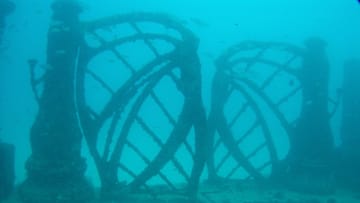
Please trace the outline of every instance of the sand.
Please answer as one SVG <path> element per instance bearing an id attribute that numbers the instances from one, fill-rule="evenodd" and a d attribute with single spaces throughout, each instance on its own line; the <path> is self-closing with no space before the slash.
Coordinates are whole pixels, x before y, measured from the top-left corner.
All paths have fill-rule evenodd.
<path id="1" fill-rule="evenodd" d="M 354 192 L 344 189 L 338 188 L 333 194 L 327 195 L 321 195 L 300 193 L 273 186 L 260 186 L 252 184 L 236 183 L 224 183 L 222 184 L 213 185 L 203 184 L 201 185 L 198 198 L 200 203 L 360 203 L 360 192 Z M 155 200 L 148 195 L 144 194 L 133 194 L 128 196 L 126 200 L 120 202 L 124 203 L 183 203 L 188 202 L 185 196 L 180 192 L 177 194 L 164 192 L 159 194 L 158 198 Z M 15 192 L 12 197 L 3 203 L 20 203 Z M 96 203 L 116 203 L 121 201 L 102 201 L 97 200 Z"/>

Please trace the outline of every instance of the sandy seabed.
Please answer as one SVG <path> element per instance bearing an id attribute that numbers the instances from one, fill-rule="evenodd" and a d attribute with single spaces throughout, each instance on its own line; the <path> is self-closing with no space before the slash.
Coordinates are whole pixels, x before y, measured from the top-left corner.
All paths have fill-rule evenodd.
<path id="1" fill-rule="evenodd" d="M 221 184 L 213 185 L 203 184 L 201 185 L 198 198 L 200 203 L 360 203 L 360 192 L 354 192 L 349 190 L 338 188 L 332 195 L 320 195 L 301 193 L 292 191 L 282 188 L 271 186 L 256 186 L 252 184 L 238 184 L 230 183 L 228 184 Z M 187 203 L 189 202 L 185 196 L 181 192 L 177 194 L 165 192 L 163 193 L 159 193 L 158 199 L 152 199 L 149 195 L 143 194 L 133 194 L 128 196 L 126 200 L 118 201 L 105 201 L 95 200 L 94 203 L 162 203 Z M 4 203 L 21 203 L 15 192 L 8 200 L 4 201 Z"/>

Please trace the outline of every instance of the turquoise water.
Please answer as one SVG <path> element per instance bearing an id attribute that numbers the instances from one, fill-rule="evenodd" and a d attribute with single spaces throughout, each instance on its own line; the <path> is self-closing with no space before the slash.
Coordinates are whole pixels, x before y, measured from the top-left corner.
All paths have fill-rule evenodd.
<path id="1" fill-rule="evenodd" d="M 123 14 L 135 12 L 165 13 L 175 17 L 184 26 L 192 30 L 200 40 L 198 52 L 201 61 L 204 105 L 208 114 L 210 110 L 210 86 L 215 71 L 214 60 L 227 48 L 239 42 L 247 40 L 283 42 L 301 46 L 306 38 L 313 36 L 318 36 L 327 41 L 328 45 L 327 49 L 331 70 L 330 74 L 329 93 L 331 97 L 335 97 L 338 89 L 342 84 L 343 63 L 351 58 L 360 56 L 360 4 L 354 0 L 306 0 L 300 1 L 278 0 L 271 1 L 259 0 L 231 0 L 213 1 L 197 0 L 106 0 L 100 1 L 88 0 L 82 2 L 85 11 L 81 14 L 81 21 L 89 21 L 117 14 Z M 46 66 L 46 36 L 51 17 L 50 1 L 13 0 L 17 9 L 5 19 L 7 26 L 4 33 L 0 51 L 0 139 L 5 142 L 14 144 L 16 148 L 16 182 L 20 184 L 27 176 L 23 165 L 31 153 L 29 141 L 29 131 L 34 121 L 38 108 L 30 86 L 30 75 L 27 63 L 28 59 L 36 58 L 42 66 Z M 83 156 L 87 158 L 89 166 L 86 175 L 96 186 L 100 183 L 93 163 L 84 144 L 83 151 Z M 339 134 L 340 130 L 340 109 L 331 120 L 331 125 L 336 145 L 341 143 Z M 287 140 L 282 140 L 283 132 L 279 132 L 277 147 L 280 157 L 285 157 L 289 148 Z M 162 126 L 164 121 L 154 125 L 163 133 L 168 132 L 168 125 Z M 103 98 L 94 97 L 91 102 L 96 106 Z M 261 77 L 262 72 L 255 72 L 246 77 Z M 177 104 L 181 106 L 181 102 L 168 100 L 169 106 Z M 148 153 L 156 153 L 151 148 L 144 146 Z M 133 167 L 144 167 L 135 161 Z M 160 86 L 160 92 L 165 92 L 166 88 Z M 144 115 L 153 115 L 149 109 Z M 135 135 L 141 133 L 134 130 Z M 277 131 L 276 126 L 271 131 Z M 176 94 L 169 96 L 176 98 Z M 174 172 L 170 168 L 168 173 Z M 138 52 L 132 49 L 131 53 Z"/>

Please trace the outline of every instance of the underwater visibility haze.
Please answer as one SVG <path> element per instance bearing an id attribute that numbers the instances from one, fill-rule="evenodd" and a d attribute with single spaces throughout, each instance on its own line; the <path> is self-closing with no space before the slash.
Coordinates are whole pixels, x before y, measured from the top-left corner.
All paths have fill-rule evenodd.
<path id="1" fill-rule="evenodd" d="M 0 0 L 0 202 L 11 203 L 23 202 L 27 203 L 148 202 L 231 203 L 360 203 L 360 3 L 356 0 L 307 0 L 299 1 L 277 0 L 270 1 L 260 0 L 120 0 L 50 0 Z"/>

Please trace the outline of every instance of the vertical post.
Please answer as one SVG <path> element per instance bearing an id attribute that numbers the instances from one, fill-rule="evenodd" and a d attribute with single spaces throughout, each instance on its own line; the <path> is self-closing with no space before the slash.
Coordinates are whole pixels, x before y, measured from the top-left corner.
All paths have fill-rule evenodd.
<path id="1" fill-rule="evenodd" d="M 208 156 L 210 145 L 210 141 L 208 135 L 207 121 L 205 109 L 203 104 L 202 91 L 202 86 L 201 67 L 200 60 L 197 54 L 198 44 L 198 39 L 190 46 L 187 44 L 182 46 L 178 48 L 180 59 L 185 59 L 187 60 L 178 61 L 182 68 L 183 92 L 185 97 L 185 108 L 188 109 L 187 116 L 192 123 L 194 128 L 195 134 L 195 151 L 194 162 L 190 177 L 188 189 L 188 193 L 190 202 L 196 202 L 197 195 L 199 188 L 200 178 L 203 171 L 205 167 Z M 190 106 L 188 108 L 186 106 Z"/>
<path id="2" fill-rule="evenodd" d="M 328 107 L 328 93 L 329 65 L 325 49 L 325 42 L 316 38 L 311 38 L 305 42 L 306 48 L 304 51 L 304 58 L 300 76 L 303 87 L 302 110 L 299 120 L 297 121 L 291 141 L 291 149 L 288 157 L 289 165 L 289 171 L 290 177 L 288 177 L 291 185 L 294 189 L 306 192 L 321 193 L 328 193 L 333 190 L 331 181 L 332 173 L 331 164 L 333 157 L 333 138 L 330 126 Z"/>
<path id="3" fill-rule="evenodd" d="M 30 137 L 32 153 L 26 164 L 27 174 L 27 178 L 20 188 L 20 194 L 24 202 L 50 203 L 57 202 L 88 202 L 92 195 L 91 187 L 84 177 L 86 166 L 85 160 L 81 156 L 81 134 L 78 125 L 74 97 L 74 91 L 75 63 L 79 46 L 82 41 L 82 35 L 80 27 L 79 16 L 81 8 L 75 0 L 56 0 L 52 5 L 53 12 L 52 21 L 48 33 L 47 58 L 47 65 L 48 69 L 45 76 L 44 87 L 42 95 L 39 102 L 39 111 L 30 133 Z"/>
<path id="4" fill-rule="evenodd" d="M 359 173 L 360 169 L 360 149 L 359 151 L 360 143 L 360 80 L 359 82 L 360 74 L 360 59 L 354 59 L 349 61 L 345 64 L 344 71 L 343 89 L 342 112 L 341 137 L 342 141 L 341 152 L 341 161 L 339 165 L 340 174 L 340 179 L 347 185 L 353 188 L 360 188 L 360 177 Z"/>

